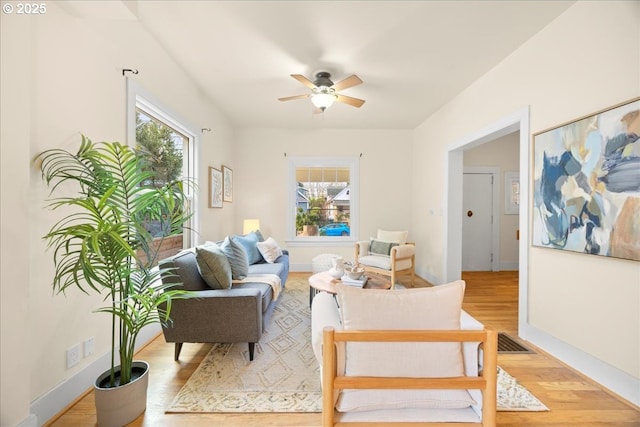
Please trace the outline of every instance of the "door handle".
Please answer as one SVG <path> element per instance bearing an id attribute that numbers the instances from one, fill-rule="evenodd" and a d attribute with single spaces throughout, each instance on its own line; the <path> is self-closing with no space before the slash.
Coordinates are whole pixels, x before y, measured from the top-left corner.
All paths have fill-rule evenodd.
<path id="1" fill-rule="evenodd" d="M 473 211 L 469 210 L 467 213 L 468 218 L 469 217 L 472 217 L 473 215 Z"/>

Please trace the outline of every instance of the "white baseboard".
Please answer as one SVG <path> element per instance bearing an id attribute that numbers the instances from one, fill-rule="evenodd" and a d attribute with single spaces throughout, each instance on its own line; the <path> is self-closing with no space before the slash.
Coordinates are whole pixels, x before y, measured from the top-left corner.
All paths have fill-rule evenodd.
<path id="1" fill-rule="evenodd" d="M 314 269 L 312 269 L 312 264 L 308 263 L 309 264 L 290 264 L 290 271 L 293 272 L 310 272 Z"/>
<path id="2" fill-rule="evenodd" d="M 23 420 L 18 424 L 17 423 L 16 427 L 37 427 L 38 425 L 38 419 L 36 415 L 32 414 L 30 414 Z"/>
<path id="3" fill-rule="evenodd" d="M 31 404 L 30 409 L 31 415 L 35 420 L 35 424 L 20 424 L 20 427 L 30 427 L 41 426 L 55 416 L 66 407 L 88 390 L 92 388 L 97 377 L 103 372 L 109 369 L 111 361 L 110 352 L 108 352 L 97 358 L 80 371 L 35 400 Z M 136 349 L 137 350 L 145 345 L 155 338 L 161 331 L 161 326 L 156 324 L 147 327 L 142 330 L 138 337 Z"/>
<path id="4" fill-rule="evenodd" d="M 517 261 L 500 261 L 500 270 L 503 271 L 518 271 L 519 269 L 519 261 L 515 260 Z"/>
<path id="5" fill-rule="evenodd" d="M 532 343 L 573 368 L 592 379 L 619 396 L 635 405 L 640 407 L 640 379 L 618 369 L 546 333 L 530 325 L 521 325 L 519 333 L 522 338 Z"/>

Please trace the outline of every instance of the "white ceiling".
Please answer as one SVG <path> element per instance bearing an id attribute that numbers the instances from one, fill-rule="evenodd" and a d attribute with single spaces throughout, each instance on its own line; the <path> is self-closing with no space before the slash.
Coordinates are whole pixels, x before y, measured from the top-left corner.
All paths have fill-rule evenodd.
<path id="1" fill-rule="evenodd" d="M 237 127 L 333 128 L 414 128 L 444 104 L 492 68 L 569 7 L 574 1 L 206 1 L 143 1 L 125 2 L 143 26 L 157 39 L 198 85 Z M 365 83 L 345 90 L 343 94 L 367 100 L 361 108 L 336 103 L 322 115 L 314 115 L 309 99 L 280 102 L 276 98 L 307 93 L 308 89 L 288 75 L 301 73 L 313 81 L 314 72 L 328 70 L 334 82 L 356 73 Z"/>

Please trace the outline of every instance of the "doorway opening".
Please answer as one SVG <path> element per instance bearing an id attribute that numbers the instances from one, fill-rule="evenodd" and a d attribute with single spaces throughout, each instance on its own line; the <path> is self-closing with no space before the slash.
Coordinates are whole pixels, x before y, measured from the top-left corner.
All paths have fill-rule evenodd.
<path id="1" fill-rule="evenodd" d="M 519 331 L 525 329 L 528 323 L 528 282 L 527 278 L 528 260 L 529 186 L 529 148 L 529 108 L 527 107 L 459 140 L 449 148 L 447 162 L 448 169 L 447 178 L 447 192 L 446 239 L 447 247 L 443 262 L 444 266 L 445 276 L 447 282 L 460 279 L 462 272 L 462 239 L 463 191 L 464 151 L 477 147 L 514 132 L 519 132 L 519 148 L 520 198 L 518 227 L 519 231 L 518 250 L 519 304 L 518 327 Z"/>

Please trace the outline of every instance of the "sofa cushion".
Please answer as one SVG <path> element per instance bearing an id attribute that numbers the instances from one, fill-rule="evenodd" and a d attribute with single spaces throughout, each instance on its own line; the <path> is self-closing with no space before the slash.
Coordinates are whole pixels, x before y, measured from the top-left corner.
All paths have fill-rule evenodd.
<path id="1" fill-rule="evenodd" d="M 282 263 L 259 263 L 248 266 L 249 270 L 248 276 L 252 276 L 268 274 L 274 274 L 280 276 L 286 266 Z"/>
<path id="2" fill-rule="evenodd" d="M 454 330 L 460 328 L 461 305 L 464 293 L 464 281 L 458 281 L 449 284 L 427 288 L 387 291 L 362 289 L 341 285 L 336 287 L 342 322 L 345 330 L 371 329 L 394 330 Z M 346 352 L 345 373 L 352 376 L 416 377 L 453 377 L 465 375 L 460 343 L 348 343 Z M 336 408 L 340 411 L 410 408 L 464 408 L 476 403 L 466 390 L 347 390 L 342 392 Z"/>
<path id="3" fill-rule="evenodd" d="M 238 280 L 244 279 L 247 275 L 249 271 L 249 264 L 247 254 L 243 246 L 227 236 L 221 246 L 224 253 L 227 257 L 231 270 L 233 279 Z"/>
<path id="4" fill-rule="evenodd" d="M 280 257 L 283 253 L 280 247 L 276 241 L 270 236 L 268 239 L 262 242 L 257 242 L 257 247 L 260 253 L 264 259 L 267 263 L 274 263 L 276 259 Z"/>
<path id="5" fill-rule="evenodd" d="M 201 276 L 208 286 L 214 289 L 226 289 L 231 287 L 231 279 L 232 277 L 230 264 L 221 248 L 214 243 L 208 244 L 196 247 L 196 263 Z"/>
<path id="6" fill-rule="evenodd" d="M 269 284 L 261 282 L 249 282 L 245 283 L 233 283 L 233 289 L 257 289 L 260 291 L 261 299 L 261 309 L 263 313 L 266 313 L 270 306 L 273 301 L 273 288 Z"/>
<path id="7" fill-rule="evenodd" d="M 251 232 L 243 236 L 239 235 L 234 236 L 230 239 L 240 244 L 245 249 L 247 256 L 249 264 L 254 264 L 262 261 L 262 257 L 258 249 L 257 244 L 260 239 L 259 235 L 255 232 Z"/>

